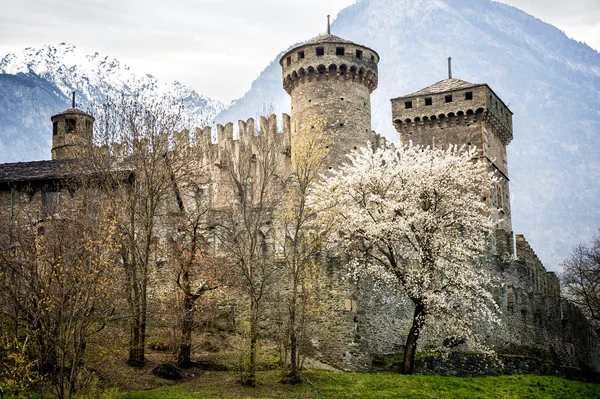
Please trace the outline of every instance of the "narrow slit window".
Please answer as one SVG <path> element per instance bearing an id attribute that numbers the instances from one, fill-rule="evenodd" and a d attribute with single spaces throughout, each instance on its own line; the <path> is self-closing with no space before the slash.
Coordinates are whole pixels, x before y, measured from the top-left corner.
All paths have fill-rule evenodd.
<path id="1" fill-rule="evenodd" d="M 425 105 L 427 106 L 431 106 L 432 104 L 432 98 L 425 98 Z"/>
<path id="2" fill-rule="evenodd" d="M 405 104 L 405 109 L 411 109 L 413 106 L 412 101 L 406 101 Z"/>
<path id="3" fill-rule="evenodd" d="M 288 56 L 286 60 L 287 67 L 288 66 L 292 65 L 291 64 L 291 56 Z"/>
<path id="4" fill-rule="evenodd" d="M 345 54 L 345 50 L 344 47 L 337 47 L 336 50 L 336 55 L 341 56 L 343 56 Z"/>
<path id="5" fill-rule="evenodd" d="M 59 123 L 55 122 L 53 124 L 53 136 L 56 136 L 58 133 L 58 124 Z"/>
<path id="6" fill-rule="evenodd" d="M 375 56 L 373 55 L 371 55 L 371 61 L 375 61 Z"/>
<path id="7" fill-rule="evenodd" d="M 66 126 L 66 133 L 74 133 L 75 131 L 76 124 L 76 120 L 74 119 L 68 118 L 65 120 Z"/>
<path id="8" fill-rule="evenodd" d="M 317 47 L 316 50 L 316 55 L 319 56 L 323 56 L 324 54 L 324 47 Z"/>

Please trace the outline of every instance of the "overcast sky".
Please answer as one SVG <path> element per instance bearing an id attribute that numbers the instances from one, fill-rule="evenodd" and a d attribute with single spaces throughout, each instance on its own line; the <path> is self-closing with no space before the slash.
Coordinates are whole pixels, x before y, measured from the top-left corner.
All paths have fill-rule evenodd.
<path id="1" fill-rule="evenodd" d="M 71 44 L 88 53 L 98 52 L 114 57 L 127 64 L 140 73 L 150 73 L 162 79 L 178 80 L 202 94 L 228 103 L 244 94 L 249 88 L 252 81 L 280 51 L 292 44 L 313 37 L 325 30 L 327 12 L 334 16 L 343 8 L 355 2 L 351 0 L 194 0 L 72 0 L 0 0 L 0 58 L 9 52 L 19 51 L 24 48 L 64 42 Z M 584 42 L 600 52 L 600 0 L 502 0 L 564 30 L 568 36 Z"/>

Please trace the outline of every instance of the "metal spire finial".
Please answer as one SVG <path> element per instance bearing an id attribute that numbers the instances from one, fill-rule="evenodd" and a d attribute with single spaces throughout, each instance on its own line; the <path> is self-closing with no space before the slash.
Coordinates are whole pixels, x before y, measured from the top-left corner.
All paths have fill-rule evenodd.
<path id="1" fill-rule="evenodd" d="M 452 79 L 452 69 L 451 62 L 452 58 L 450 57 L 448 57 L 448 71 L 449 79 Z"/>
<path id="2" fill-rule="evenodd" d="M 75 108 L 76 103 L 75 102 L 75 91 L 73 91 L 72 94 L 72 108 Z"/>
<path id="3" fill-rule="evenodd" d="M 327 34 L 329 35 L 331 34 L 330 21 L 330 15 L 327 15 Z"/>

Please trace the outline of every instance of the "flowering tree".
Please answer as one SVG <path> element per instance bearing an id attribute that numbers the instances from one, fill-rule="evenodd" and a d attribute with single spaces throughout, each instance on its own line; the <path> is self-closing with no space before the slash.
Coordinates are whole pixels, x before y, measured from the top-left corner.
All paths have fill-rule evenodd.
<path id="1" fill-rule="evenodd" d="M 476 331 L 486 322 L 498 322 L 496 305 L 486 288 L 489 278 L 482 267 L 486 245 L 486 238 L 495 226 L 486 202 L 482 200 L 495 180 L 485 161 L 477 159 L 476 149 L 450 147 L 446 150 L 409 146 L 396 149 L 387 146 L 374 151 L 370 148 L 361 149 L 350 154 L 351 163 L 343 166 L 323 182 L 319 191 L 319 200 L 336 204 L 329 207 L 337 219 L 336 228 L 344 248 L 354 255 L 352 264 L 357 272 L 365 272 L 381 278 L 388 285 L 396 287 L 408 297 L 414 305 L 412 324 L 406 339 L 402 372 L 410 373 L 414 372 L 414 358 L 419 337 L 425 327 L 431 328 L 436 336 L 443 336 L 446 344 L 469 342 L 473 345 L 481 345 L 481 340 Z"/>

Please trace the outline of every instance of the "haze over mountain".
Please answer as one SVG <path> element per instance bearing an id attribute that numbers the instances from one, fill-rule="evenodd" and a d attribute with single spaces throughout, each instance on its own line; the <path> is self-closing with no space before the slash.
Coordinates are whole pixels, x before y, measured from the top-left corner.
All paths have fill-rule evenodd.
<path id="1" fill-rule="evenodd" d="M 203 97 L 191 89 L 178 82 L 163 82 L 150 75 L 136 75 L 125 65 L 119 61 L 97 53 L 91 54 L 83 54 L 74 46 L 62 43 L 57 46 L 44 46 L 38 49 L 28 48 L 17 54 L 8 54 L 0 60 L 0 162 L 6 162 L 49 159 L 51 144 L 51 129 L 50 116 L 58 113 L 70 107 L 72 90 L 77 92 L 77 107 L 88 111 L 92 104 L 103 104 L 107 97 L 117 98 L 123 94 L 140 96 L 142 102 L 164 97 L 184 105 L 185 118 L 191 126 L 202 125 L 224 107 L 220 102 Z"/>
<path id="2" fill-rule="evenodd" d="M 588 241 L 600 226 L 600 78 L 600 54 L 586 45 L 570 39 L 558 29 L 513 7 L 487 0 L 362 0 L 342 11 L 332 25 L 332 33 L 375 49 L 381 57 L 378 88 L 372 95 L 372 128 L 396 142 L 398 136 L 391 123 L 391 108 L 389 99 L 418 90 L 447 77 L 446 58 L 452 55 L 454 77 L 474 83 L 488 83 L 514 113 L 514 138 L 508 150 L 514 232 L 524 234 L 548 269 L 557 271 L 560 259 L 569 255 L 573 246 Z M 272 104 L 278 112 L 289 113 L 290 105 L 289 97 L 282 88 L 279 59 L 286 48 L 259 76 L 245 95 L 219 114 L 216 119 L 221 123 L 254 117 L 263 104 Z"/>

